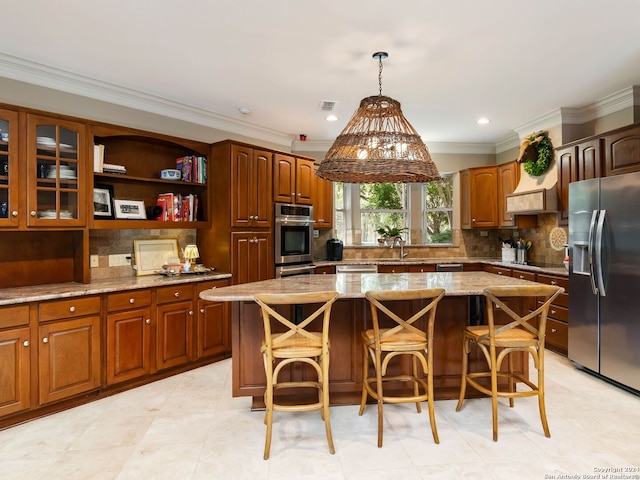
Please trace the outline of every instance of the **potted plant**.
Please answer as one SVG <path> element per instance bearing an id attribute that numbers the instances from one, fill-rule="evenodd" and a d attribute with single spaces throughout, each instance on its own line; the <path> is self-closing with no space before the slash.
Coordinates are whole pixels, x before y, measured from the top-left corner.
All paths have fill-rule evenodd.
<path id="1" fill-rule="evenodd" d="M 377 233 L 381 236 L 377 239 L 379 244 L 387 244 L 389 239 L 393 239 L 397 237 L 401 237 L 402 233 L 409 230 L 405 227 L 399 227 L 387 225 L 377 229 Z"/>

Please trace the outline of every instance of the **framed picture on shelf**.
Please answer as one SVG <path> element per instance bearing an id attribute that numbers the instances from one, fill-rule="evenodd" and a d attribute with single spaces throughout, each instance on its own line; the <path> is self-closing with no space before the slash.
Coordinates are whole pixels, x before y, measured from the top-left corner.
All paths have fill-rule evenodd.
<path id="1" fill-rule="evenodd" d="M 94 219 L 114 219 L 113 200 L 113 187 L 109 185 L 100 185 L 96 184 L 94 187 L 93 199 Z"/>
<path id="2" fill-rule="evenodd" d="M 146 213 L 144 201 L 128 200 L 122 200 L 114 199 L 115 219 L 146 219 Z"/>
<path id="3" fill-rule="evenodd" d="M 137 276 L 156 274 L 162 269 L 163 265 L 172 263 L 179 262 L 179 257 L 177 239 L 134 239 L 134 248 L 136 271 Z"/>

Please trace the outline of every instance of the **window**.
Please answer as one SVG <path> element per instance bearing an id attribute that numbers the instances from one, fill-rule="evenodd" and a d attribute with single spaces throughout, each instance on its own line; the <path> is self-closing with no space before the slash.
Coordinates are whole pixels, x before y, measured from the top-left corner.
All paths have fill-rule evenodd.
<path id="1" fill-rule="evenodd" d="M 453 175 L 448 174 L 439 181 L 422 184 L 347 184 L 336 182 L 334 187 L 335 195 L 335 210 L 334 227 L 337 237 L 343 240 L 346 245 L 377 245 L 378 234 L 377 230 L 382 227 L 393 227 L 410 232 L 402 235 L 408 244 L 450 244 L 452 240 L 453 194 Z M 417 210 L 413 212 L 411 205 L 418 206 Z"/>
<path id="2" fill-rule="evenodd" d="M 428 244 L 450 244 L 452 240 L 453 196 L 453 175 L 443 175 L 441 180 L 430 182 L 423 184 L 424 211 L 423 232 L 423 243 Z"/>
<path id="3" fill-rule="evenodd" d="M 394 184 L 359 184 L 361 237 L 361 244 L 376 244 L 379 237 L 378 230 L 385 227 L 395 227 L 403 232 L 407 225 L 407 184 Z"/>

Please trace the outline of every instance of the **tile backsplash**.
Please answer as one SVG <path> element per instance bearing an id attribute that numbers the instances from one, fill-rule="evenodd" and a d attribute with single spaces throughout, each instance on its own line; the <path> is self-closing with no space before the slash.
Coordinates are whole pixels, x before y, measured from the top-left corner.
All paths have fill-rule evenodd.
<path id="1" fill-rule="evenodd" d="M 564 250 L 556 251 L 551 247 L 549 238 L 551 230 L 558 226 L 556 213 L 538 215 L 538 224 L 536 228 L 528 229 L 472 230 L 454 230 L 452 246 L 443 246 L 406 245 L 405 250 L 409 258 L 453 258 L 458 257 L 481 258 L 501 258 L 501 244 L 500 239 L 512 238 L 516 240 L 521 238 L 532 242 L 532 246 L 528 253 L 527 261 L 563 266 Z M 348 246 L 344 248 L 343 258 L 347 259 L 374 258 L 386 258 L 399 257 L 399 248 L 394 248 L 371 246 L 364 247 Z M 331 238 L 332 231 L 320 231 L 319 237 L 314 241 L 314 256 L 318 259 L 326 259 L 326 241 Z"/>
<path id="2" fill-rule="evenodd" d="M 98 255 L 99 266 L 90 269 L 91 280 L 136 276 L 136 272 L 133 268 L 134 260 L 134 240 L 143 239 L 176 238 L 179 250 L 190 244 L 196 243 L 196 231 L 192 229 L 157 229 L 149 230 L 127 229 L 113 230 L 91 230 L 90 235 L 90 255 Z M 124 254 L 131 256 L 131 265 L 109 267 L 109 256 Z"/>

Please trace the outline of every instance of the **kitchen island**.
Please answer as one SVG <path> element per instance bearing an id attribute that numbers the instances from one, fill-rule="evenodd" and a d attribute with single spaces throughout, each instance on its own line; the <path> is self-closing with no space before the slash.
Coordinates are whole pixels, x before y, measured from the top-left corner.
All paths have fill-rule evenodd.
<path id="1" fill-rule="evenodd" d="M 428 273 L 303 275 L 236 285 L 202 291 L 200 297 L 205 300 L 231 302 L 233 396 L 252 396 L 254 408 L 260 408 L 266 382 L 260 346 L 263 335 L 263 328 L 258 305 L 252 300 L 255 293 L 287 293 L 336 291 L 340 294 L 332 310 L 330 331 L 331 351 L 330 378 L 330 394 L 332 404 L 359 403 L 362 378 L 362 352 L 360 332 L 370 327 L 370 310 L 364 295 L 369 290 L 402 290 L 432 288 L 445 288 L 445 295 L 438 307 L 435 324 L 434 343 L 434 388 L 436 399 L 457 398 L 460 385 L 463 329 L 471 321 L 482 321 L 475 317 L 483 289 L 489 286 L 526 285 L 534 282 L 482 272 L 436 272 Z M 469 360 L 472 370 L 485 361 L 476 351 Z M 528 362 L 523 355 L 516 363 L 516 370 L 528 373 Z M 293 378 L 304 377 L 308 372 L 293 368 L 286 373 Z M 518 300 L 509 306 L 520 310 L 525 306 Z M 470 389 L 468 396 L 474 396 L 478 393 Z"/>

